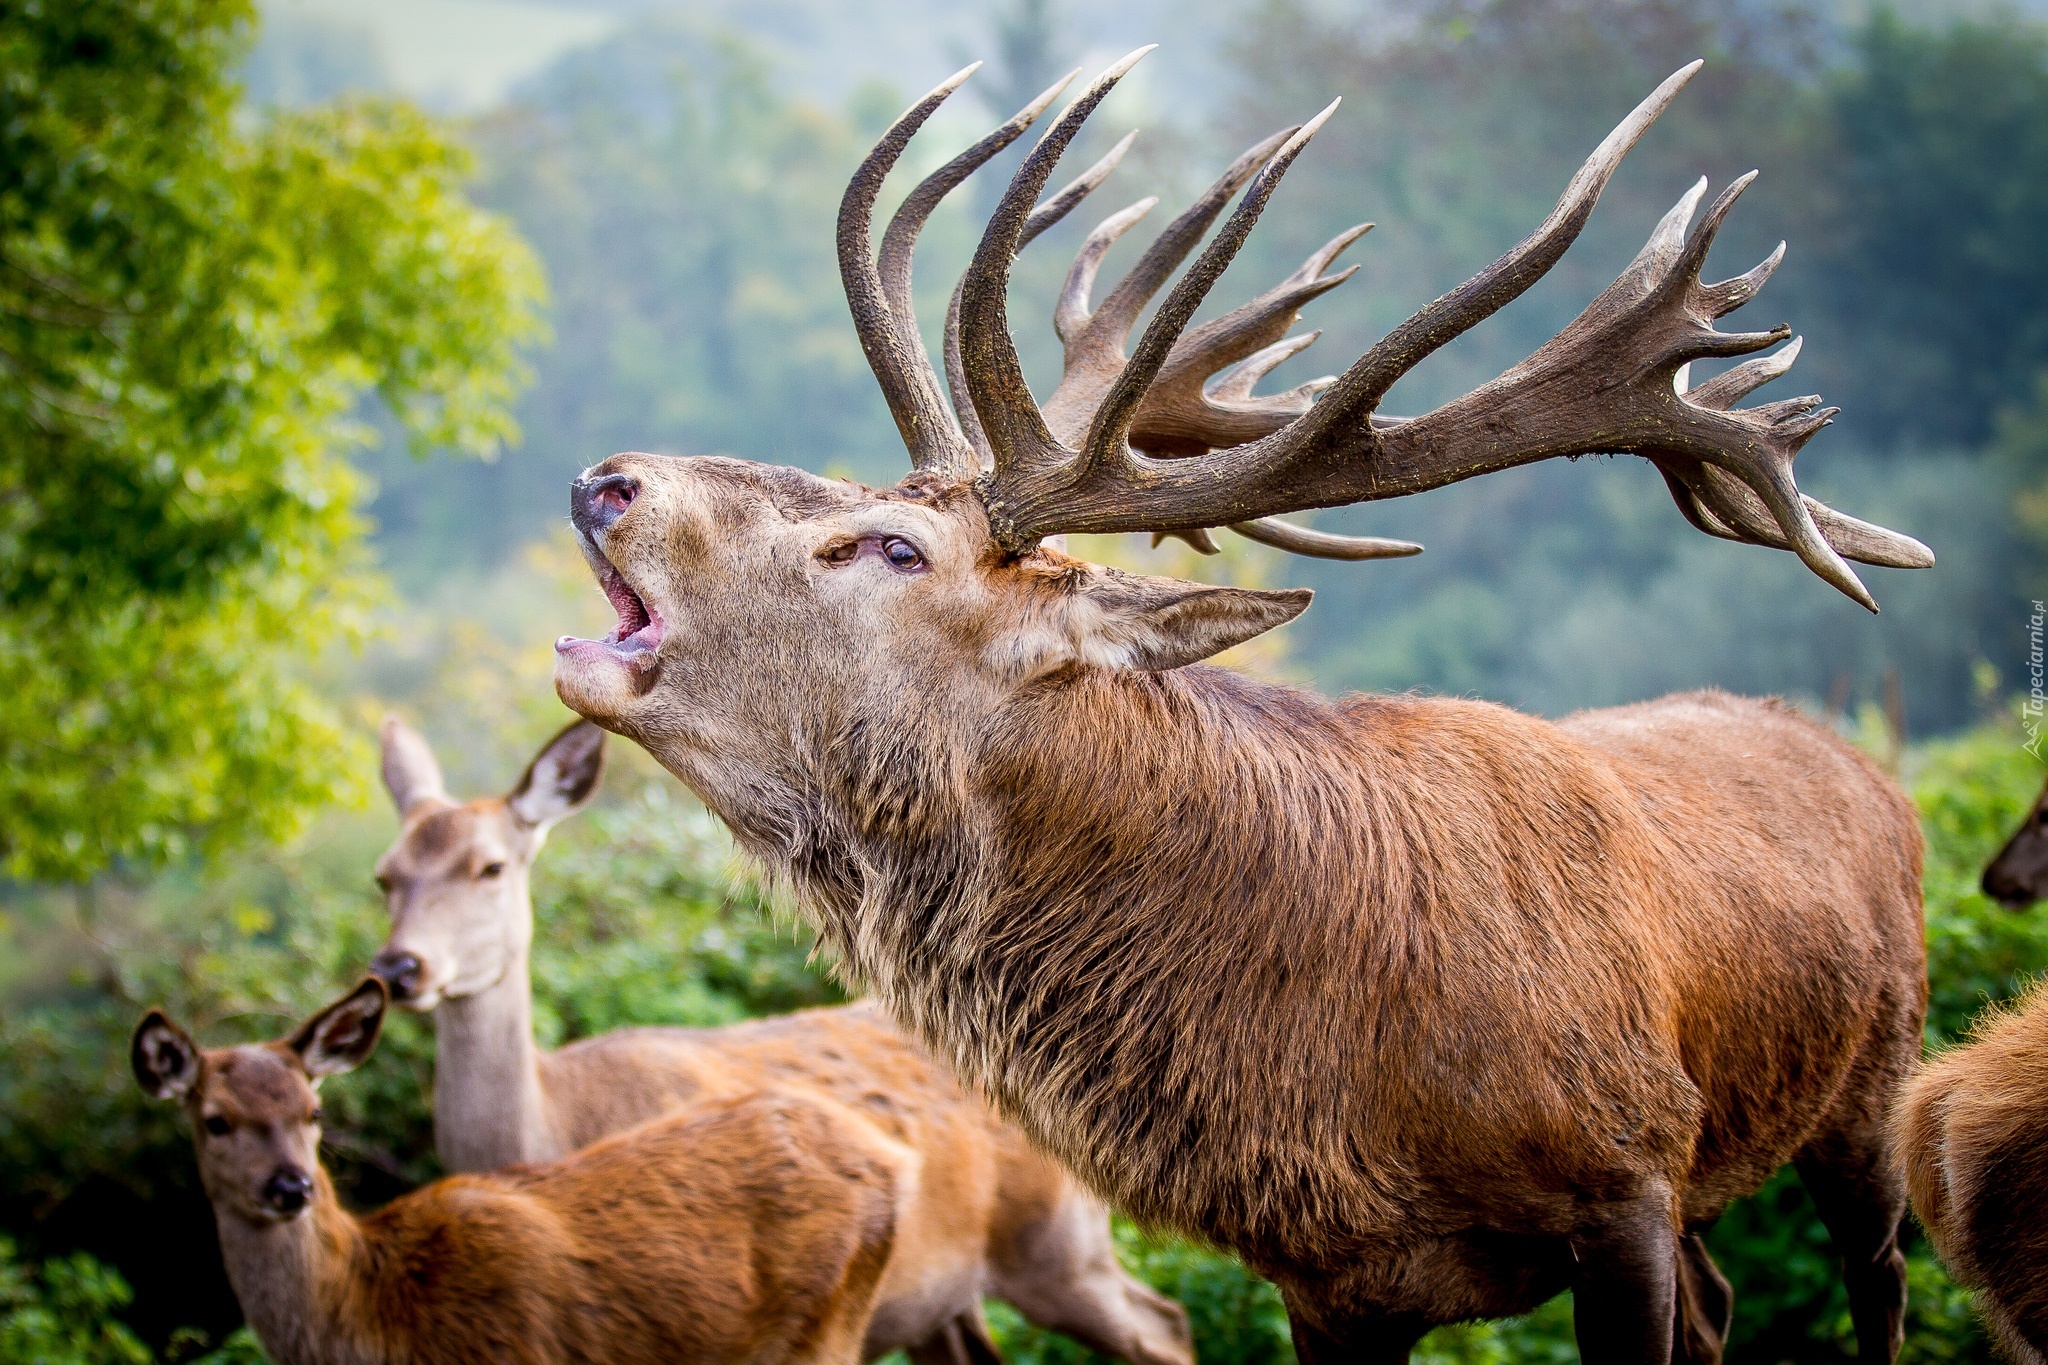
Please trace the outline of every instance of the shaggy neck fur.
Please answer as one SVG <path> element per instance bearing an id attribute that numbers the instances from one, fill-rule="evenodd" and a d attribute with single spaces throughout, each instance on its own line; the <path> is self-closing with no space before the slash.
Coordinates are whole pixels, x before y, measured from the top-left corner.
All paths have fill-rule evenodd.
<path id="1" fill-rule="evenodd" d="M 363 1254 L 362 1238 L 353 1218 L 341 1208 L 325 1171 L 316 1171 L 313 1201 L 305 1213 L 286 1222 L 257 1224 L 217 1210 L 217 1227 L 225 1265 L 244 1314 L 269 1357 L 280 1365 L 372 1365 L 381 1357 L 374 1344 L 357 1339 L 336 1311 Z"/>
<path id="2" fill-rule="evenodd" d="M 1287 1279 L 1479 1225 L 1542 1238 L 1568 1236 L 1581 1199 L 1681 1190 L 1680 1217 L 1708 1218 L 1799 1150 L 1873 1027 L 1899 1032 L 1917 956 L 1917 828 L 1895 791 L 1839 742 L 1783 711 L 1708 694 L 1615 713 L 1622 738 L 1579 743 L 1567 729 L 1486 704 L 1406 698 L 1326 699 L 1204 667 L 1154 673 L 1076 667 L 1051 675 L 966 723 L 929 699 L 897 699 L 819 745 L 811 790 L 783 797 L 773 838 L 746 839 L 790 877 L 830 948 L 925 1042 L 1105 1196 L 1137 1217 L 1214 1238 Z M 1838 866 L 1796 867 L 1802 823 L 1825 817 L 1869 834 Z M 1519 1312 L 1549 1291 L 1531 1282 L 1468 1312 Z M 1801 890 L 1761 907 L 1747 877 L 1782 885 L 1798 874 Z M 1811 973 L 1849 938 L 1867 945 L 1854 965 Z M 1639 745 L 1629 734 L 1675 725 L 1698 733 Z M 1787 1094 L 1786 1049 L 1805 1052 L 1807 1071 Z"/>
<path id="3" fill-rule="evenodd" d="M 507 1165 L 551 1160 L 562 1152 L 549 1120 L 541 1073 L 543 1059 L 533 1039 L 529 955 L 521 950 L 495 984 L 474 994 L 443 1000 L 434 1012 L 437 1042 L 435 1077 L 435 1132 L 437 1152 L 445 1168 L 452 1171 L 491 1170 Z"/>

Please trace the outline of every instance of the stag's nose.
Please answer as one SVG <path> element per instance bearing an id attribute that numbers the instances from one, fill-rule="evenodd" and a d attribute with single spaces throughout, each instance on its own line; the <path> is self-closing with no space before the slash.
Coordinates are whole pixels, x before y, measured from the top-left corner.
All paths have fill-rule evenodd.
<path id="1" fill-rule="evenodd" d="M 263 1187 L 262 1198 L 265 1204 L 280 1213 L 295 1214 L 304 1209 L 313 1187 L 311 1177 L 303 1170 L 295 1166 L 284 1166 L 275 1171 Z"/>
<path id="2" fill-rule="evenodd" d="M 592 536 L 610 527 L 633 501 L 640 491 L 639 481 L 630 475 L 614 473 L 588 478 L 580 478 L 572 482 L 570 503 L 571 523 L 586 536 Z"/>
<path id="3" fill-rule="evenodd" d="M 377 954 L 369 966 L 370 973 L 384 982 L 395 1002 L 409 1000 L 420 992 L 423 964 L 413 953 L 387 948 Z"/>

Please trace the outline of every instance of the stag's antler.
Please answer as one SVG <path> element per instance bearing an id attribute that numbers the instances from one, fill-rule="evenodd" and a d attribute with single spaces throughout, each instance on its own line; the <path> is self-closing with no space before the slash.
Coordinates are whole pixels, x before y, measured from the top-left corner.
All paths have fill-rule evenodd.
<path id="1" fill-rule="evenodd" d="M 1315 339 L 1285 337 L 1301 305 L 1345 279 L 1322 271 L 1364 228 L 1339 236 L 1272 292 L 1192 332 L 1186 325 L 1246 238 L 1285 171 L 1335 107 L 1251 150 L 1166 231 L 1098 310 L 1087 305 L 1095 271 L 1106 248 L 1151 205 L 1134 206 L 1096 229 L 1071 270 L 1055 321 L 1067 348 L 1067 377 L 1042 410 L 1027 389 L 1004 316 L 1010 260 L 1048 221 L 1031 205 L 1082 124 L 1147 48 L 1111 66 L 1054 122 L 1013 179 L 956 294 L 948 329 L 948 372 L 963 425 L 936 419 L 937 384 L 908 318 L 907 244 L 900 304 L 871 326 L 881 282 L 863 295 L 849 266 L 848 289 L 869 355 L 919 467 L 988 468 L 977 481 L 996 539 L 1014 553 L 1057 531 L 1153 531 L 1207 544 L 1207 529 L 1222 524 L 1291 550 L 1351 558 L 1414 552 L 1409 544 L 1335 538 L 1268 519 L 1281 512 L 1401 496 L 1560 454 L 1636 453 L 1655 462 L 1693 525 L 1714 535 L 1795 551 L 1819 575 L 1869 608 L 1876 606 L 1842 556 L 1895 567 L 1926 567 L 1934 558 L 1918 541 L 1841 515 L 1797 491 L 1792 458 L 1834 413 L 1809 397 L 1735 410 L 1731 403 L 1788 369 L 1799 343 L 1686 391 L 1681 376 L 1692 359 L 1744 355 L 1785 340 L 1790 330 L 1721 334 L 1712 323 L 1755 296 L 1784 250 L 1735 280 L 1704 285 L 1698 274 L 1716 230 L 1750 177 L 1729 187 L 1688 235 L 1704 181 L 1681 199 L 1622 277 L 1531 358 L 1479 389 L 1414 420 L 1375 414 L 1387 390 L 1425 357 L 1516 298 L 1553 266 L 1576 237 L 1620 161 L 1701 64 L 1678 71 L 1623 121 L 1583 165 L 1544 224 L 1508 254 L 1389 333 L 1339 378 L 1260 398 L 1250 392 L 1265 372 Z M 841 214 L 842 262 L 865 259 L 865 223 L 881 174 L 962 73 L 907 113 L 857 175 Z M 1135 317 L 1249 176 L 1241 204 L 1161 305 L 1128 361 L 1122 346 Z M 1006 146 L 1052 94 L 952 164 L 960 166 L 999 136 Z M 1066 210 L 1106 174 L 1116 152 L 1060 197 Z M 917 442 L 936 431 L 952 442 L 935 455 Z"/>

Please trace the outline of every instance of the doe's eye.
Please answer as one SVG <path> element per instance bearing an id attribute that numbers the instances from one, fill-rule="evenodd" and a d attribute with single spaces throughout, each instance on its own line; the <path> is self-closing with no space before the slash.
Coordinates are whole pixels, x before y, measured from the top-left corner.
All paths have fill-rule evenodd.
<path id="1" fill-rule="evenodd" d="M 892 566 L 900 570 L 911 570 L 922 566 L 924 562 L 923 557 L 916 547 L 906 540 L 900 538 L 892 537 L 883 541 L 882 550 L 884 556 Z"/>
<path id="2" fill-rule="evenodd" d="M 505 868 L 504 861 L 495 861 L 485 865 L 480 872 L 480 876 L 484 878 L 494 878 L 502 874 Z"/>
<path id="3" fill-rule="evenodd" d="M 216 1137 L 226 1136 L 231 1130 L 231 1124 L 223 1116 L 213 1115 L 205 1118 L 202 1124 L 208 1133 Z"/>

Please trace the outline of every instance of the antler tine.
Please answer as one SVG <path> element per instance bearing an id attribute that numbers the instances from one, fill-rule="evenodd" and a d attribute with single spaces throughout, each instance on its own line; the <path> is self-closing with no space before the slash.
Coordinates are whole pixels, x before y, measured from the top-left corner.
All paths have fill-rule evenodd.
<path id="1" fill-rule="evenodd" d="M 1127 274 L 1092 313 L 1088 332 L 1093 344 L 1121 352 L 1126 336 L 1145 306 L 1205 234 L 1232 197 L 1266 165 L 1278 149 L 1300 130 L 1291 127 L 1270 136 L 1238 156 L 1199 198 L 1162 230 Z"/>
<path id="2" fill-rule="evenodd" d="M 884 234 L 878 264 L 886 298 L 899 317 L 914 317 L 911 289 L 911 261 L 916 240 L 925 222 L 943 199 L 976 170 L 1022 135 L 1080 72 L 1078 68 L 1057 80 L 1009 119 L 917 185 L 900 204 Z"/>
<path id="3" fill-rule="evenodd" d="M 1135 130 L 1125 135 L 1107 154 L 1055 194 L 1038 204 L 1027 218 L 1016 249 L 1019 253 L 1045 231 L 1059 223 L 1113 172 L 1138 135 Z M 960 426 L 976 454 L 978 464 L 986 464 L 991 456 L 988 440 L 974 409 L 962 365 L 960 345 L 960 312 L 964 280 L 957 285 L 950 298 L 942 344 L 947 385 Z"/>
<path id="4" fill-rule="evenodd" d="M 1065 445 L 1079 445 L 1102 398 L 1126 363 L 1124 344 L 1136 316 L 1207 231 L 1229 200 L 1297 129 L 1285 129 L 1242 153 L 1189 208 L 1159 234 L 1099 308 L 1091 310 L 1090 299 L 1099 266 L 1110 247 L 1158 203 L 1150 196 L 1102 221 L 1090 234 L 1071 265 L 1054 310 L 1054 328 L 1064 344 L 1063 372 L 1060 384 L 1041 407 L 1049 430 Z"/>
<path id="5" fill-rule="evenodd" d="M 1699 275 L 1714 236 L 1751 176 L 1730 185 L 1689 233 L 1686 229 L 1704 189 L 1696 185 L 1663 220 L 1630 267 L 1548 343 L 1493 381 L 1418 418 L 1391 421 L 1373 413 L 1386 388 L 1421 359 L 1527 289 L 1569 246 L 1620 160 L 1699 64 L 1681 69 L 1630 114 L 1581 168 L 1543 225 L 1507 255 L 1391 332 L 1292 424 L 1258 440 L 1171 459 L 1132 451 L 1127 430 L 1192 312 L 1239 245 L 1298 143 L 1291 143 L 1259 174 L 1237 212 L 1169 296 L 1098 411 L 1082 454 L 1062 465 L 1003 466 L 981 485 L 992 531 L 1014 553 L 1050 533 L 1142 530 L 1176 535 L 1222 525 L 1253 524 L 1278 512 L 1403 496 L 1536 460 L 1592 453 L 1631 453 L 1650 459 L 1671 479 L 1686 515 L 1704 531 L 1793 550 L 1821 578 L 1868 608 L 1876 605 L 1843 556 L 1889 565 L 1924 566 L 1932 557 L 1916 540 L 1843 516 L 1799 492 L 1791 470 L 1797 453 L 1835 414 L 1811 397 L 1734 410 L 1732 401 L 1789 367 L 1789 354 L 1735 369 L 1688 397 L 1677 376 L 1694 359 L 1745 355 L 1789 338 L 1790 328 L 1723 334 L 1713 322 L 1752 298 L 1779 258 L 1778 253 L 1745 275 L 1710 286 Z"/>
<path id="6" fill-rule="evenodd" d="M 1197 326 L 1179 338 L 1132 419 L 1131 445 L 1151 453 L 1194 452 L 1256 440 L 1284 427 L 1311 407 L 1315 395 L 1334 380 L 1318 380 L 1280 394 L 1252 397 L 1251 389 L 1262 375 L 1312 342 L 1317 334 L 1283 340 L 1305 304 L 1341 285 L 1357 271 L 1357 265 L 1326 277 L 1319 272 L 1373 225 L 1365 224 L 1348 229 L 1321 248 L 1282 283 L 1227 314 Z M 1217 384 L 1205 388 L 1205 380 L 1226 367 L 1252 359 Z"/>
<path id="7" fill-rule="evenodd" d="M 970 470 L 974 459 L 941 395 L 912 315 L 893 306 L 871 249 L 871 214 L 883 183 L 913 136 L 951 93 L 979 67 L 977 62 L 954 74 L 906 111 L 884 135 L 855 172 L 842 199 L 837 226 L 837 246 L 842 282 L 859 339 L 916 469 L 951 468 Z M 907 286 L 909 243 L 906 239 L 901 258 Z M 905 236 L 914 241 L 915 226 Z"/>
<path id="8" fill-rule="evenodd" d="M 1056 193 L 1038 204 L 1027 218 L 1016 248 L 1020 252 L 1040 235 L 1059 223 L 1113 172 L 1139 135 L 1134 129 L 1121 139 L 1102 158 Z"/>
<path id="9" fill-rule="evenodd" d="M 1180 334 L 1242 246 L 1287 169 L 1337 108 L 1340 101 L 1334 101 L 1290 136 L 1257 173 L 1231 218 L 1180 280 L 1152 318 L 1132 356 L 1096 412 L 1076 467 L 1076 474 L 1084 478 L 1103 465 L 1127 462 L 1131 456 L 1127 440 L 1132 416 L 1162 368 Z"/>
<path id="10" fill-rule="evenodd" d="M 1153 46 L 1133 51 L 1103 72 L 1055 121 L 1018 170 L 988 224 L 960 288 L 960 368 L 969 391 L 970 403 L 984 430 L 997 471 L 1027 468 L 1063 459 L 1067 454 L 1050 433 L 1024 378 L 1006 319 L 1008 275 L 1032 205 L 1081 125 L 1122 78 Z"/>
<path id="11" fill-rule="evenodd" d="M 1717 537 L 1784 550 L 1794 549 L 1764 504 L 1742 481 L 1715 465 L 1672 463 L 1659 466 L 1679 508 L 1698 529 Z M 1804 494 L 1801 501 L 1826 540 L 1846 558 L 1884 567 L 1919 568 L 1934 564 L 1932 552 L 1916 540 L 1838 512 Z M 1682 394 L 1687 402 L 1704 409 L 1727 410 L 1740 398 L 1788 372 L 1803 346 L 1803 338 L 1796 337 L 1780 351 L 1742 363 Z M 1751 409 L 1757 416 L 1774 421 L 1804 414 L 1822 405 L 1819 396 L 1807 395 Z M 1783 244 L 1757 269 L 1774 268 L 1783 253 Z M 1721 291 L 1730 282 L 1704 288 Z"/>
<path id="12" fill-rule="evenodd" d="M 1619 124 L 1581 166 L 1548 217 L 1531 235 L 1484 270 L 1418 312 L 1376 343 L 1323 397 L 1310 419 L 1321 433 L 1357 415 L 1371 412 L 1395 382 L 1429 355 L 1510 303 L 1550 270 L 1576 240 L 1609 180 L 1624 158 L 1704 63 L 1697 59 L 1671 75 Z"/>
<path id="13" fill-rule="evenodd" d="M 1302 556 L 1348 561 L 1406 557 L 1421 553 L 1425 547 L 1418 543 L 1374 537 L 1352 537 L 1327 533 L 1268 517 L 1229 524 L 1229 529 L 1246 538 Z"/>

